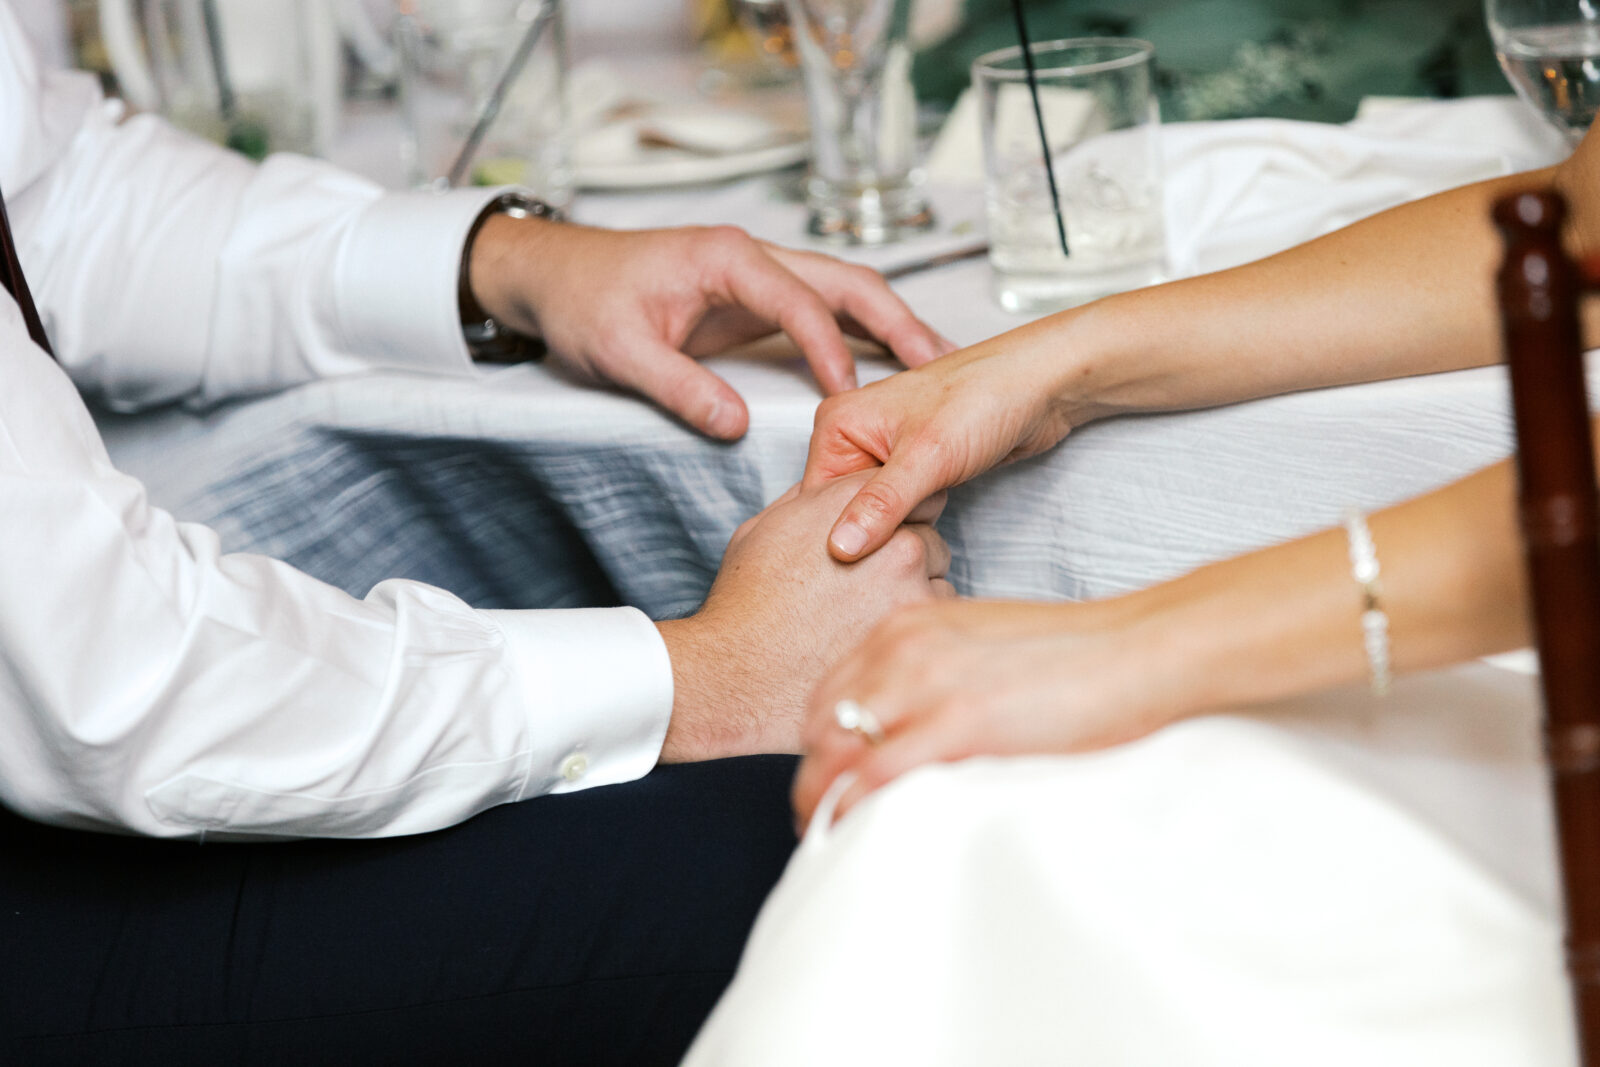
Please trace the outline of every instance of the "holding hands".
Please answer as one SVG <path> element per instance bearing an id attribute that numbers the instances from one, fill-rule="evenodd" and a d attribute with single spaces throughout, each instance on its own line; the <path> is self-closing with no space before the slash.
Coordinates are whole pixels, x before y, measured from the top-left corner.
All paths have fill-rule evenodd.
<path id="1" fill-rule="evenodd" d="M 798 752 L 805 703 L 828 671 L 892 610 L 954 595 L 944 576 L 950 561 L 949 548 L 931 525 L 945 505 L 942 494 L 918 507 L 880 552 L 858 564 L 844 565 L 828 556 L 823 539 L 829 524 L 862 479 L 858 476 L 807 489 L 797 486 L 735 531 L 718 577 L 703 607 L 692 618 L 658 623 L 674 669 L 674 705 L 662 754 L 663 762 L 678 762 L 764 752 Z"/>
<path id="2" fill-rule="evenodd" d="M 948 356 L 908 374 L 900 374 L 852 392 L 829 397 L 818 409 L 804 480 L 809 487 L 869 469 L 874 472 L 851 499 L 829 534 L 829 549 L 838 560 L 857 560 L 882 547 L 921 499 L 970 479 L 998 464 L 1035 455 L 1053 446 L 1089 414 L 1060 399 L 1064 363 L 1044 347 L 1017 343 L 1029 332 L 1025 328 Z"/>

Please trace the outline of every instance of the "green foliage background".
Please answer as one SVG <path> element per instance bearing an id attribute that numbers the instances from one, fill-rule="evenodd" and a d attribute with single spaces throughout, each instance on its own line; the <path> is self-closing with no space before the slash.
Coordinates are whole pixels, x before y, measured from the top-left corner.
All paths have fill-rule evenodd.
<path id="1" fill-rule="evenodd" d="M 1269 116 L 1335 121 L 1349 120 L 1363 95 L 1416 95 L 1442 97 L 1508 92 L 1484 27 L 1482 0 L 1024 0 L 1032 39 L 1098 35 L 1143 37 L 1156 45 L 1164 120 Z M 1009 0 L 965 0 L 964 27 L 919 55 L 915 66 L 919 94 L 924 100 L 949 102 L 968 84 L 970 61 L 986 50 L 1016 43 Z"/>

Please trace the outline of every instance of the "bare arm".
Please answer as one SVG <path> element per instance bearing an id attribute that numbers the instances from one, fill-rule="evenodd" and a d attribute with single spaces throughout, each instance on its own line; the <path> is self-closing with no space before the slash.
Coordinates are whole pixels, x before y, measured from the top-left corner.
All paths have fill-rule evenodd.
<path id="1" fill-rule="evenodd" d="M 837 774 L 852 769 L 860 775 L 843 806 L 922 763 L 979 755 L 1084 751 L 1130 740 L 1187 717 L 1276 699 L 1362 679 L 1368 671 L 1360 623 L 1362 599 L 1351 572 L 1345 533 L 1332 530 L 1199 569 L 1183 577 L 1125 596 L 1080 605 L 941 600 L 897 611 L 831 673 L 810 703 L 804 735 L 808 753 L 796 783 L 796 806 L 806 819 Z M 1515 647 L 1527 641 L 1528 629 L 1511 466 L 1506 461 L 1440 490 L 1375 515 L 1369 523 L 1378 554 L 1395 670 L 1424 669 Z M 888 740 L 871 748 L 833 722 L 833 706 L 846 697 L 863 703 L 882 721 Z"/>
<path id="2" fill-rule="evenodd" d="M 1483 365 L 1500 358 L 1491 282 L 1500 247 L 1489 220 L 1492 201 L 1512 189 L 1553 184 L 1567 194 L 1573 208 L 1567 241 L 1578 255 L 1600 251 L 1600 136 L 1590 136 L 1570 159 L 1552 168 L 1469 185 L 1391 209 L 1322 238 L 1238 268 L 1120 295 L 1041 320 L 857 392 L 829 399 L 819 411 L 805 478 L 809 485 L 882 464 L 882 470 L 846 508 L 830 539 L 835 556 L 851 560 L 875 549 L 916 501 L 1005 460 L 1042 451 L 1088 420 L 1122 412 L 1195 408 L 1304 389 Z M 1586 324 L 1590 338 L 1600 338 L 1600 319 L 1591 314 Z"/>

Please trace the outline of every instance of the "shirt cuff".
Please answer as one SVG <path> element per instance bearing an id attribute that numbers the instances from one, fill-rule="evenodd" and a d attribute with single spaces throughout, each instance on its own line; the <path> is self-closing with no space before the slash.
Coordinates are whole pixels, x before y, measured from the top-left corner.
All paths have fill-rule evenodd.
<path id="1" fill-rule="evenodd" d="M 473 366 L 462 331 L 457 295 L 464 241 L 477 216 L 504 188 L 474 188 L 439 192 L 390 193 L 363 209 L 340 253 L 336 272 L 337 313 L 346 350 L 369 353 L 372 364 L 388 368 L 470 373 Z"/>
<path id="2" fill-rule="evenodd" d="M 672 671 L 666 647 L 655 625 L 634 607 L 527 611 L 484 610 L 505 635 L 538 743 L 520 799 L 541 794 L 565 792 L 634 780 L 649 772 L 659 759 L 673 703 Z"/>

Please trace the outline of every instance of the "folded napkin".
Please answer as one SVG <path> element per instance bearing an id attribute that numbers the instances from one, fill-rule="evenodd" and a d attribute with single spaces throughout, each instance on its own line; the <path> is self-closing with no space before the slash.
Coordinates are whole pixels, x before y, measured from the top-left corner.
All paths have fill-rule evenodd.
<path id="1" fill-rule="evenodd" d="M 1266 119 L 1166 124 L 1163 128 L 1169 261 L 1173 277 L 1204 273 L 1256 259 L 1334 230 L 1387 207 L 1462 184 L 1553 162 L 1567 152 L 1566 144 L 1512 96 L 1449 101 L 1383 100 L 1363 108 L 1357 119 L 1345 125 Z M 927 170 L 932 184 L 974 190 L 983 182 L 983 160 L 975 95 L 969 89 L 958 101 L 930 152 Z M 1088 107 L 1070 97 L 1043 99 L 1047 129 L 1067 141 L 1092 120 Z"/>
<path id="2" fill-rule="evenodd" d="M 791 163 L 803 156 L 806 127 L 800 102 L 765 96 L 735 104 L 625 76 L 609 63 L 593 60 L 574 69 L 569 82 L 575 165 L 580 185 L 649 184 L 654 173 L 665 184 L 679 179 L 684 163 L 733 159 L 774 149 L 793 148 Z"/>

